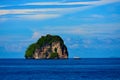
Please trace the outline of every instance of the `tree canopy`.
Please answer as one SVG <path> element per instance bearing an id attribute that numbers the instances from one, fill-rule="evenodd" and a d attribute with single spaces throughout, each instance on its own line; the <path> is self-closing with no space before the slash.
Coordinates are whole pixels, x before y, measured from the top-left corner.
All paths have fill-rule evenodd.
<path id="1" fill-rule="evenodd" d="M 43 36 L 39 39 L 38 40 L 37 42 L 30 45 L 27 49 L 25 53 L 25 57 L 28 58 L 32 58 L 33 54 L 35 51 L 35 49 L 39 48 L 45 45 L 51 45 L 53 41 L 54 42 L 55 42 L 59 41 L 61 45 L 64 45 L 64 43 L 60 36 L 55 36 L 57 35 L 54 36 L 49 34 L 45 36 Z M 57 49 L 55 49 L 55 53 L 53 54 L 51 54 L 51 58 L 56 57 L 57 56 L 56 52 L 57 54 Z"/>

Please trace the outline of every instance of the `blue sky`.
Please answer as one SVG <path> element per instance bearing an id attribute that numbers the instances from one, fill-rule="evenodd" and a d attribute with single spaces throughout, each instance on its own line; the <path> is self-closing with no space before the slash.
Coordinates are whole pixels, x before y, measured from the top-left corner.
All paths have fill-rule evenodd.
<path id="1" fill-rule="evenodd" d="M 51 34 L 55 35 L 59 35 L 63 38 L 68 49 L 70 59 L 71 58 L 75 56 L 78 56 L 82 58 L 105 58 L 116 57 L 120 57 L 120 0 L 11 0 L 1 0 L 0 3 L 0 58 L 24 58 L 25 51 L 29 44 L 30 44 L 37 41 L 42 35 Z"/>

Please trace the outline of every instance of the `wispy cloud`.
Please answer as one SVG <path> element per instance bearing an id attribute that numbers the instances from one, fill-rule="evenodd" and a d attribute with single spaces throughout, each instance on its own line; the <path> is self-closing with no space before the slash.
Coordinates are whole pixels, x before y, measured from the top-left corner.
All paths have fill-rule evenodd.
<path id="1" fill-rule="evenodd" d="M 40 32 L 43 33 L 59 34 L 67 34 L 76 35 L 80 35 L 86 37 L 96 37 L 109 38 L 107 37 L 112 38 L 119 38 L 120 34 L 119 36 L 120 32 L 117 31 L 120 30 L 120 24 L 87 24 L 85 25 L 71 26 L 70 25 L 68 29 L 68 26 L 60 26 L 62 27 L 58 26 L 51 28 L 53 27 L 47 27 L 43 29 L 42 28 Z"/>
<path id="2" fill-rule="evenodd" d="M 78 2 L 35 2 L 22 4 L 20 5 L 101 5 L 110 3 L 119 2 L 120 2 L 119 0 L 99 0 L 97 1 L 88 1 L 82 2 L 84 1 Z"/>
<path id="3" fill-rule="evenodd" d="M 19 18 L 21 17 L 23 18 L 24 16 L 27 20 L 28 19 L 35 17 L 34 19 L 37 19 L 38 16 L 40 19 L 47 19 L 51 18 L 60 17 L 60 15 L 63 16 L 61 15 L 69 14 L 73 12 L 84 10 L 94 7 L 103 5 L 117 2 L 120 2 L 120 0 L 99 0 L 97 1 L 91 1 L 85 2 L 87 1 L 83 2 L 39 2 L 27 3 L 16 5 L 19 6 L 27 6 L 34 5 L 32 6 L 39 5 L 43 5 L 41 6 L 48 5 L 54 6 L 57 5 L 61 6 L 63 5 L 68 6 L 72 5 L 70 6 L 75 5 L 86 5 L 84 6 L 76 7 L 66 8 L 62 7 L 64 8 L 58 8 L 57 6 L 54 8 L 47 8 L 49 7 L 43 8 L 39 8 L 39 7 L 35 9 L 29 8 L 31 9 L 4 9 L 4 8 L 0 10 L 0 16 L 4 15 L 17 14 Z M 100 17 L 102 16 L 94 15 L 94 17 Z M 8 5 L 3 5 L 1 6 L 0 7 L 5 7 Z M 48 14 L 51 13 L 50 15 L 46 15 L 48 12 Z M 44 15 L 38 15 L 42 13 Z M 44 16 L 45 18 L 41 17 Z M 49 18 L 46 18 L 47 16 Z M 9 4 L 8 6 L 10 6 Z"/>
<path id="4" fill-rule="evenodd" d="M 33 15 L 22 15 L 16 17 L 18 18 L 23 19 L 27 19 L 30 20 L 28 19 L 37 20 L 42 20 L 46 19 L 55 18 L 61 16 L 58 14 L 37 14 Z"/>
<path id="5" fill-rule="evenodd" d="M 41 32 L 36 31 L 34 32 L 33 33 L 33 34 L 31 38 L 32 39 L 37 39 L 42 36 L 44 35 L 40 33 Z"/>
<path id="6" fill-rule="evenodd" d="M 41 12 L 52 12 L 50 11 L 55 12 L 63 11 L 63 9 L 62 8 L 56 9 L 58 8 L 53 9 L 49 8 L 44 8 L 46 9 L 9 9 L 11 10 L 7 9 L 9 10 L 3 9 L 5 10 L 0 10 L 0 15 L 13 14 L 29 14 Z"/>
<path id="7" fill-rule="evenodd" d="M 22 47 L 16 44 L 12 44 L 10 45 L 6 45 L 4 46 L 6 51 L 9 52 L 18 52 L 22 51 Z"/>
<path id="8" fill-rule="evenodd" d="M 78 46 L 80 45 L 75 43 L 73 44 L 72 44 L 69 46 L 71 49 L 76 48 L 80 47 Z"/>
<path id="9" fill-rule="evenodd" d="M 67 13 L 69 13 L 69 12 L 74 10 L 76 8 L 47 8 L 43 9 L 19 9 L 5 10 L 0 10 L 0 16 L 6 15 L 10 15 L 15 14 L 15 15 L 16 16 L 12 17 L 16 19 L 17 16 L 17 20 L 19 18 L 22 19 L 20 18 L 29 19 L 36 19 L 43 20 L 41 19 L 45 20 L 44 19 L 56 18 L 61 16 Z"/>
<path id="10" fill-rule="evenodd" d="M 84 5 L 87 4 L 85 5 L 96 3 L 97 1 L 93 2 L 35 2 L 31 3 L 21 4 L 22 5 L 81 5 L 79 4 Z"/>
<path id="11" fill-rule="evenodd" d="M 0 8 L 8 7 L 8 5 L 0 5 Z"/>
<path id="12" fill-rule="evenodd" d="M 32 12 L 33 12 L 33 10 L 29 10 L 25 9 L 26 10 L 22 9 L 17 9 L 19 10 L 12 9 L 14 10 L 0 10 L 0 15 L 1 15 L 14 14 L 26 14 Z"/>
<path id="13" fill-rule="evenodd" d="M 7 18 L 0 18 L 0 22 L 4 22 L 5 21 L 9 19 Z"/>
<path id="14" fill-rule="evenodd" d="M 104 18 L 104 16 L 102 15 L 94 14 L 90 16 L 93 18 Z"/>

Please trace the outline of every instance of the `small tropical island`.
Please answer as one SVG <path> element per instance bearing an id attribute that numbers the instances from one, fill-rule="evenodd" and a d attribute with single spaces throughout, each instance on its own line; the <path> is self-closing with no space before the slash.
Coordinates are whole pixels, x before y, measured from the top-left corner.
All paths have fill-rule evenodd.
<path id="1" fill-rule="evenodd" d="M 48 34 L 45 36 L 41 36 L 40 40 L 39 38 L 37 42 L 30 45 L 29 46 L 26 51 L 25 54 L 25 58 L 28 59 L 67 59 L 68 57 L 68 51 L 66 45 L 65 45 L 63 40 L 60 36 L 56 35 L 52 35 Z"/>

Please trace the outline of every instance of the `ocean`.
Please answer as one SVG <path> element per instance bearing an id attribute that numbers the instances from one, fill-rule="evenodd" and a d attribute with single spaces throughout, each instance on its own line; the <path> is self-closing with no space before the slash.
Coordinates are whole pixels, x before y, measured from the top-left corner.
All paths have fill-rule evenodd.
<path id="1" fill-rule="evenodd" d="M 0 80 L 120 80 L 120 58 L 82 58 L 80 59 L 62 59 L 56 60 L 38 60 L 28 59 L 30 60 L 24 59 L 0 59 Z"/>

